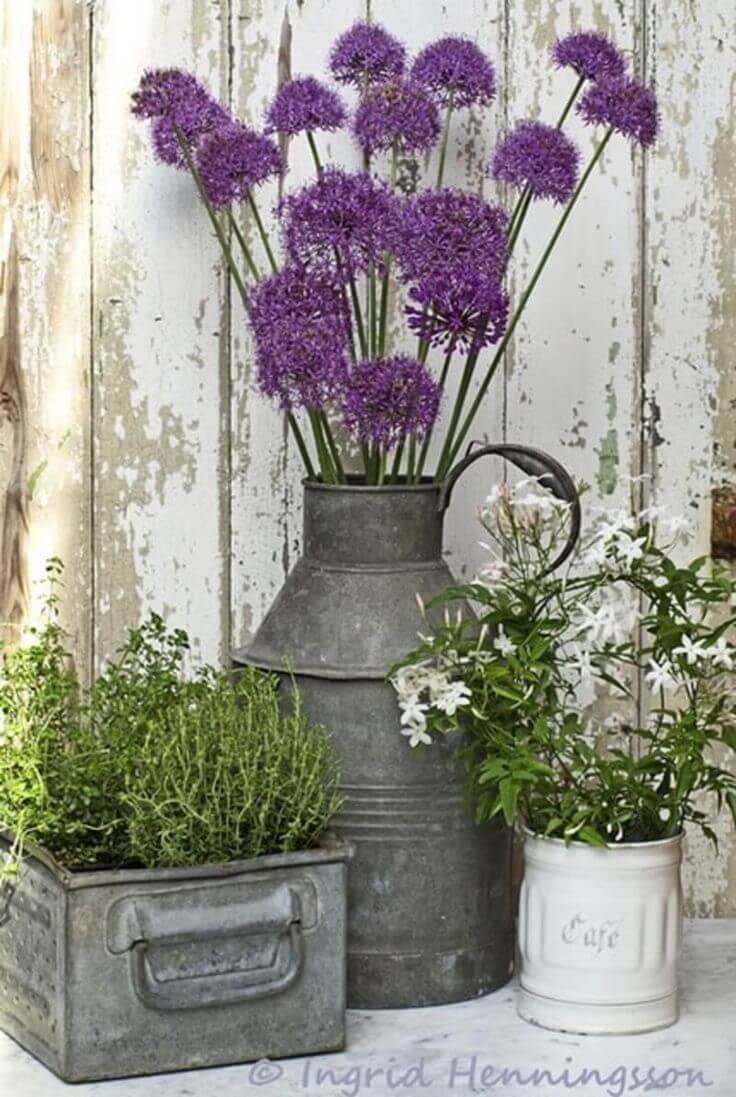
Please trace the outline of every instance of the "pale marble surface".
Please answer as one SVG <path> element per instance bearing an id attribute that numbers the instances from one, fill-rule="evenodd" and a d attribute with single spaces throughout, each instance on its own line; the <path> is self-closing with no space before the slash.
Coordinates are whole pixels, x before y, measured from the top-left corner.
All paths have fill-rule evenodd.
<path id="1" fill-rule="evenodd" d="M 673 1027 L 653 1034 L 631 1037 L 581 1037 L 545 1032 L 517 1019 L 514 1008 L 516 989 L 514 984 L 487 998 L 453 1006 L 419 1010 L 351 1013 L 349 1017 L 349 1051 L 344 1054 L 110 1082 L 65 1086 L 6 1037 L 0 1035 L 0 1097 L 53 1097 L 72 1092 L 80 1097 L 238 1097 L 258 1093 L 284 1097 L 385 1097 L 410 1093 L 444 1097 L 460 1094 L 501 1093 L 509 1097 L 571 1093 L 591 1097 L 623 1097 L 627 1093 L 668 1092 L 685 1097 L 736 1097 L 736 920 L 704 921 L 687 924 L 681 968 L 681 1020 Z M 502 1070 L 520 1072 L 521 1077 L 500 1077 Z M 533 1078 L 533 1071 L 549 1071 L 555 1081 L 546 1076 Z M 578 1080 L 585 1069 L 590 1072 L 587 1085 Z"/>

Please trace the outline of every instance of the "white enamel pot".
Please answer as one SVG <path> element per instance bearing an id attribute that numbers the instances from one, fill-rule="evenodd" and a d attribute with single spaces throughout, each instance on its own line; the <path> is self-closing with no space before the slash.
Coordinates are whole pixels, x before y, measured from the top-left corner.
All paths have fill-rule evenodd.
<path id="1" fill-rule="evenodd" d="M 597 848 L 574 842 L 567 847 L 562 840 L 540 837 L 527 831 L 524 849 L 525 872 L 521 891 L 518 934 L 521 963 L 519 1013 L 524 1019 L 548 1029 L 585 1034 L 618 1034 L 642 1032 L 668 1026 L 677 1020 L 677 965 L 682 931 L 682 900 L 680 874 L 682 855 L 682 835 L 654 842 Z"/>

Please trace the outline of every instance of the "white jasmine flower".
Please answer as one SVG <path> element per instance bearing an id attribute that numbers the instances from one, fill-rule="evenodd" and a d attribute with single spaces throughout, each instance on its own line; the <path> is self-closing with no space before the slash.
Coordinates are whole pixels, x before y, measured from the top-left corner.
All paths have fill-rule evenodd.
<path id="1" fill-rule="evenodd" d="M 401 715 L 400 722 L 402 726 L 411 725 L 426 727 L 426 713 L 429 705 L 419 700 L 419 694 L 410 696 L 400 701 Z"/>
<path id="2" fill-rule="evenodd" d="M 517 651 L 517 646 L 511 639 L 506 636 L 503 625 L 499 625 L 498 633 L 493 642 L 493 647 L 504 656 L 508 656 L 513 654 Z"/>
<path id="3" fill-rule="evenodd" d="M 573 660 L 568 664 L 568 668 L 579 674 L 581 681 L 585 683 L 591 680 L 594 674 L 594 669 L 591 660 L 590 652 L 586 649 L 577 644 L 573 646 Z"/>
<path id="4" fill-rule="evenodd" d="M 660 663 L 653 659 L 649 661 L 647 669 L 644 676 L 647 683 L 653 690 L 666 689 L 672 688 L 676 685 L 676 681 L 674 677 L 672 664 L 668 659 L 664 658 Z"/>
<path id="5" fill-rule="evenodd" d="M 664 538 L 668 541 L 674 541 L 682 539 L 686 539 L 692 528 L 692 524 L 683 515 L 672 515 L 664 519 L 661 524 L 661 531 Z"/>
<path id="6" fill-rule="evenodd" d="M 734 648 L 729 645 L 723 636 L 719 638 L 716 644 L 707 649 L 707 653 L 710 657 L 711 661 L 714 666 L 720 666 L 727 670 L 733 670 L 734 666 Z"/>
<path id="7" fill-rule="evenodd" d="M 481 566 L 473 581 L 475 585 L 483 586 L 488 589 L 491 589 L 499 584 L 509 571 L 509 566 L 506 562 L 499 560 L 492 560 Z"/>
<path id="8" fill-rule="evenodd" d="M 410 747 L 415 748 L 421 743 L 426 744 L 431 744 L 432 740 L 425 727 L 418 725 L 401 728 L 401 734 L 408 738 Z"/>
<path id="9" fill-rule="evenodd" d="M 442 693 L 438 695 L 434 701 L 434 707 L 452 717 L 456 713 L 458 708 L 470 704 L 471 692 L 468 686 L 463 682 L 456 681 L 449 684 L 448 688 Z"/>
<path id="10" fill-rule="evenodd" d="M 631 566 L 636 561 L 643 557 L 646 544 L 646 538 L 640 538 L 634 539 L 627 537 L 622 537 L 617 540 L 616 545 L 616 549 L 619 555 L 623 559 L 627 566 Z"/>
<path id="11" fill-rule="evenodd" d="M 701 641 L 697 640 L 693 641 L 689 636 L 683 635 L 681 645 L 673 650 L 673 655 L 682 655 L 689 666 L 693 666 L 697 664 L 700 659 L 705 656 L 706 652 Z"/>

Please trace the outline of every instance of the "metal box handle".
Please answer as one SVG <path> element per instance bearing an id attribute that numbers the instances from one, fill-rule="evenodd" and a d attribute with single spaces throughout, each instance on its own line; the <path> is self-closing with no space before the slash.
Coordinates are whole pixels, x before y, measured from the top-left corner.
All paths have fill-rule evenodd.
<path id="1" fill-rule="evenodd" d="M 176 889 L 165 893 L 131 896 L 113 905 L 108 918 L 108 948 L 117 955 L 129 950 L 131 976 L 136 996 L 149 1008 L 160 1011 L 180 1010 L 233 1004 L 279 994 L 296 982 L 304 966 L 304 945 L 300 897 L 292 887 L 255 884 L 247 898 L 226 888 L 208 892 L 198 889 Z"/>
<path id="2" fill-rule="evenodd" d="M 149 942 L 144 941 L 136 943 L 131 954 L 131 969 L 135 993 L 146 1007 L 159 1011 L 170 1011 L 240 1003 L 274 995 L 284 991 L 296 982 L 303 968 L 304 956 L 303 938 L 300 925 L 295 922 L 290 925 L 286 935 L 281 936 L 273 964 L 268 967 L 241 972 L 228 972 L 215 975 L 194 975 L 163 983 L 156 979 L 149 958 Z"/>

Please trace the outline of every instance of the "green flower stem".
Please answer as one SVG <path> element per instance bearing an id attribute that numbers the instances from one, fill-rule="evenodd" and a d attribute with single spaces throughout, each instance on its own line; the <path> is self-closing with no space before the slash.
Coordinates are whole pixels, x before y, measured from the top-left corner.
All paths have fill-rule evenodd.
<path id="1" fill-rule="evenodd" d="M 433 432 L 434 423 L 428 428 L 419 456 L 415 473 L 415 482 L 420 482 L 424 469 Z M 440 398 L 443 395 L 451 363 L 456 347 L 456 340 L 453 339 L 449 345 L 445 357 L 439 381 L 439 388 Z"/>
<path id="2" fill-rule="evenodd" d="M 386 463 L 386 451 L 380 450 L 378 454 L 378 464 L 376 480 L 377 484 L 381 486 L 385 483 Z"/>
<path id="3" fill-rule="evenodd" d="M 371 477 L 371 456 L 369 448 L 365 443 L 361 443 L 361 454 L 365 473 L 366 483 L 370 483 Z"/>
<path id="4" fill-rule="evenodd" d="M 557 128 L 561 130 L 585 82 L 585 76 L 580 76 L 577 81 L 573 90 L 565 106 L 557 123 Z"/>
<path id="5" fill-rule="evenodd" d="M 446 445 L 448 455 L 438 468 L 436 477 L 441 480 L 449 469 L 458 453 L 466 437 L 510 340 L 551 254 L 595 166 L 600 159 L 614 131 L 609 128 L 592 157 L 559 221 L 517 306 L 472 404 L 453 443 L 447 435 L 450 445 Z"/>
<path id="6" fill-rule="evenodd" d="M 368 356 L 368 347 L 365 327 L 358 293 L 354 278 L 352 276 L 349 280 L 350 297 L 352 302 L 361 354 L 364 358 Z"/>
<path id="7" fill-rule="evenodd" d="M 307 129 L 306 135 L 318 175 L 321 175 L 323 168 L 314 137 L 313 132 Z"/>
<path id="8" fill-rule="evenodd" d="M 405 444 L 405 439 L 402 439 L 395 452 L 390 475 L 389 482 L 396 484 L 398 481 Z"/>
<path id="9" fill-rule="evenodd" d="M 308 409 L 308 416 L 312 427 L 322 478 L 325 483 L 333 483 L 337 482 L 336 474 L 332 464 L 331 457 L 322 430 L 322 424 L 319 413 L 313 409 Z"/>
<path id="10" fill-rule="evenodd" d="M 200 197 L 206 209 L 227 264 L 229 270 L 235 282 L 246 309 L 248 309 L 248 293 L 232 254 L 226 235 L 205 190 L 201 177 L 192 156 L 187 142 L 179 126 L 174 123 L 174 131 L 188 168 L 195 182 Z"/>
<path id="11" fill-rule="evenodd" d="M 377 352 L 377 326 L 378 322 L 377 311 L 377 283 L 375 267 L 372 263 L 369 270 L 369 321 L 370 351 L 371 357 L 375 357 Z"/>
<path id="12" fill-rule="evenodd" d="M 345 473 L 334 436 L 325 412 L 319 412 L 322 428 L 337 476 L 339 483 L 345 483 Z"/>
<path id="13" fill-rule="evenodd" d="M 241 248 L 247 265 L 253 278 L 257 281 L 260 281 L 261 275 L 253 259 L 252 255 L 245 239 L 230 208 L 228 208 L 228 217 L 231 228 Z"/>
<path id="14" fill-rule="evenodd" d="M 454 102 L 454 88 L 450 87 L 445 115 L 440 151 L 437 180 L 436 185 L 437 189 L 441 188 L 444 175 L 451 120 Z"/>
<path id="15" fill-rule="evenodd" d="M 270 242 L 269 237 L 264 225 L 251 190 L 247 190 L 247 200 L 252 213 L 272 270 L 274 273 L 278 271 L 278 266 Z"/>
<path id="16" fill-rule="evenodd" d="M 385 354 L 387 331 L 388 305 L 390 290 L 390 276 L 392 257 L 390 253 L 386 252 L 383 257 L 383 270 L 380 300 L 380 313 L 377 349 L 379 356 Z M 390 190 L 395 190 L 398 172 L 398 163 L 399 149 L 398 140 L 393 141 L 390 175 Z"/>
<path id="17" fill-rule="evenodd" d="M 287 415 L 287 422 L 294 436 L 295 441 L 304 465 L 308 479 L 316 479 L 315 470 L 309 455 L 304 438 L 293 413 L 289 412 Z"/>
<path id="18" fill-rule="evenodd" d="M 409 445 L 407 463 L 407 483 L 415 483 L 416 455 L 416 438 L 414 434 L 412 434 L 409 439 Z"/>
<path id="19" fill-rule="evenodd" d="M 487 326 L 487 320 L 484 316 L 480 321 L 478 335 L 476 339 L 477 345 L 470 348 L 463 371 L 453 407 L 450 421 L 438 462 L 435 479 L 440 482 L 449 470 L 452 460 L 451 456 L 454 436 L 457 429 L 473 376 L 482 347 L 481 338 L 481 328 L 483 332 Z"/>

